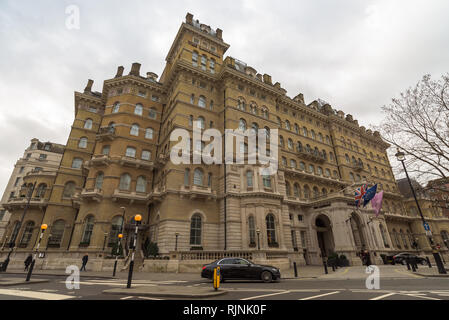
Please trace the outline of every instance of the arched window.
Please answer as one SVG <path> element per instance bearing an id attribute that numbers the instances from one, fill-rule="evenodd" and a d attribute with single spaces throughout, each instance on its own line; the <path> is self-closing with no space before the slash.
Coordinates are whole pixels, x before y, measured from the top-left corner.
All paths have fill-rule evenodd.
<path id="1" fill-rule="evenodd" d="M 314 198 L 318 198 L 320 195 L 319 189 L 316 187 L 313 188 Z"/>
<path id="2" fill-rule="evenodd" d="M 83 161 L 81 158 L 74 158 L 72 162 L 72 168 L 76 169 L 80 169 L 82 165 Z"/>
<path id="3" fill-rule="evenodd" d="M 184 180 L 184 185 L 186 186 L 190 185 L 190 169 L 185 169 Z"/>
<path id="4" fill-rule="evenodd" d="M 288 141 L 288 149 L 293 150 L 293 143 L 292 139 L 289 138 Z"/>
<path id="5" fill-rule="evenodd" d="M 202 217 L 198 214 L 194 214 L 191 219 L 190 234 L 190 245 L 201 245 L 202 222 Z"/>
<path id="6" fill-rule="evenodd" d="M 408 249 L 408 245 L 405 234 L 404 235 L 402 228 L 400 231 L 401 238 L 404 245 L 404 248 L 407 249 Z"/>
<path id="7" fill-rule="evenodd" d="M 142 192 L 142 193 L 146 192 L 147 184 L 146 178 L 143 176 L 139 176 L 137 179 L 136 188 L 136 192 Z"/>
<path id="8" fill-rule="evenodd" d="M 87 137 L 81 137 L 79 141 L 78 148 L 87 148 L 87 141 L 88 141 Z"/>
<path id="9" fill-rule="evenodd" d="M 277 123 L 281 128 L 281 119 L 278 117 L 276 117 L 277 121 Z"/>
<path id="10" fill-rule="evenodd" d="M 86 119 L 84 125 L 84 129 L 90 129 L 88 130 L 92 129 L 92 125 L 93 123 L 92 119 Z"/>
<path id="11" fill-rule="evenodd" d="M 318 140 L 321 142 L 323 142 L 323 136 L 320 132 L 318 135 Z"/>
<path id="12" fill-rule="evenodd" d="M 35 196 L 37 198 L 43 198 L 45 194 L 47 187 L 47 185 L 43 183 L 39 185 L 36 191 Z"/>
<path id="13" fill-rule="evenodd" d="M 291 130 L 290 122 L 287 120 L 285 122 L 285 126 L 287 130 Z"/>
<path id="14" fill-rule="evenodd" d="M 269 246 L 275 245 L 277 244 L 276 239 L 275 220 L 274 216 L 272 214 L 268 214 L 266 217 L 266 221 L 267 237 L 267 241 Z"/>
<path id="15" fill-rule="evenodd" d="M 298 184 L 296 183 L 295 182 L 293 190 L 294 192 L 294 196 L 298 198 L 300 197 L 300 188 Z"/>
<path id="16" fill-rule="evenodd" d="M 123 220 L 122 216 L 116 216 L 112 219 L 111 224 L 111 229 L 109 235 L 109 237 L 108 246 L 111 247 L 118 241 L 118 236 L 122 231 L 122 226 Z"/>
<path id="17" fill-rule="evenodd" d="M 135 158 L 136 156 L 136 149 L 133 147 L 128 147 L 127 146 L 125 155 L 128 157 L 130 157 Z"/>
<path id="18" fill-rule="evenodd" d="M 30 241 L 32 236 L 35 223 L 32 221 L 30 221 L 25 224 L 25 226 L 24 231 L 20 242 L 20 246 L 23 247 L 27 247 Z"/>
<path id="19" fill-rule="evenodd" d="M 279 136 L 279 142 L 281 147 L 284 147 L 284 140 L 283 136 Z"/>
<path id="20" fill-rule="evenodd" d="M 247 129 L 247 125 L 245 120 L 244 119 L 240 119 L 239 122 L 239 130 L 245 131 Z"/>
<path id="21" fill-rule="evenodd" d="M 316 138 L 316 136 L 314 130 L 311 130 L 311 136 L 314 141 Z"/>
<path id="22" fill-rule="evenodd" d="M 153 139 L 154 130 L 151 128 L 147 128 L 145 132 L 145 138 L 148 139 Z"/>
<path id="23" fill-rule="evenodd" d="M 51 228 L 51 230 L 48 242 L 48 246 L 51 247 L 60 247 L 63 238 L 65 227 L 65 221 L 60 219 L 54 222 Z"/>
<path id="24" fill-rule="evenodd" d="M 306 138 L 308 135 L 308 131 L 306 127 L 303 127 L 303 134 Z"/>
<path id="25" fill-rule="evenodd" d="M 135 107 L 134 114 L 139 115 L 141 116 L 143 113 L 143 106 L 140 104 L 136 104 Z"/>
<path id="26" fill-rule="evenodd" d="M 309 173 L 315 173 L 315 169 L 314 165 L 310 164 L 309 165 Z"/>
<path id="27" fill-rule="evenodd" d="M 194 171 L 194 185 L 202 186 L 203 184 L 203 173 L 201 169 L 197 168 Z"/>
<path id="28" fill-rule="evenodd" d="M 255 134 L 259 133 L 258 132 L 259 127 L 257 123 L 253 122 L 251 126 L 251 131 Z"/>
<path id="29" fill-rule="evenodd" d="M 201 129 L 205 129 L 205 119 L 201 116 L 200 116 L 197 121 L 197 128 Z"/>
<path id="30" fill-rule="evenodd" d="M 269 175 L 263 175 L 262 178 L 263 182 L 263 186 L 266 188 L 271 188 L 271 176 Z"/>
<path id="31" fill-rule="evenodd" d="M 138 124 L 134 124 L 131 126 L 130 135 L 137 136 L 139 135 L 139 126 Z"/>
<path id="32" fill-rule="evenodd" d="M 120 178 L 119 189 L 120 190 L 129 191 L 131 182 L 131 177 L 129 174 L 125 173 L 126 174 L 122 174 Z"/>
<path id="33" fill-rule="evenodd" d="M 317 174 L 321 176 L 323 173 L 323 169 L 321 167 L 317 167 Z"/>
<path id="34" fill-rule="evenodd" d="M 330 177 L 331 176 L 331 172 L 330 169 L 326 168 L 325 171 L 325 175 L 326 177 Z"/>
<path id="35" fill-rule="evenodd" d="M 295 168 L 296 170 L 297 165 L 296 161 L 292 159 L 290 161 L 290 167 Z"/>
<path id="36" fill-rule="evenodd" d="M 204 96 L 200 96 L 199 98 L 198 105 L 200 107 L 205 108 L 206 106 L 206 98 Z"/>
<path id="37" fill-rule="evenodd" d="M 382 224 L 379 224 L 379 228 L 381 233 L 381 236 L 383 240 L 384 246 L 387 248 L 389 248 L 389 246 L 386 235 L 385 230 Z"/>
<path id="38" fill-rule="evenodd" d="M 94 217 L 91 215 L 90 215 L 85 219 L 84 226 L 83 234 L 82 238 L 81 243 L 85 245 L 89 245 L 90 243 L 91 238 L 93 230 L 94 224 Z"/>
<path id="39" fill-rule="evenodd" d="M 117 103 L 114 103 L 112 111 L 112 113 L 116 113 L 119 112 L 120 107 L 120 103 L 119 102 L 115 102 Z"/>
<path id="40" fill-rule="evenodd" d="M 350 163 L 350 159 L 348 154 L 345 154 L 345 159 L 347 164 L 348 163 L 349 164 Z"/>
<path id="41" fill-rule="evenodd" d="M 401 245 L 399 239 L 398 234 L 395 228 L 394 230 L 393 228 L 392 232 L 393 232 L 396 244 L 397 249 L 398 248 L 401 248 Z"/>
<path id="42" fill-rule="evenodd" d="M 209 63 L 210 71 L 211 73 L 215 73 L 215 61 L 214 59 L 210 59 Z"/>
<path id="43" fill-rule="evenodd" d="M 247 183 L 247 187 L 253 187 L 253 171 L 247 171 L 246 173 Z"/>
<path id="44" fill-rule="evenodd" d="M 104 173 L 103 172 L 99 172 L 96 177 L 95 185 L 95 189 L 99 189 L 101 190 L 102 188 L 104 176 Z"/>
<path id="45" fill-rule="evenodd" d="M 255 245 L 256 243 L 256 236 L 255 223 L 253 215 L 248 218 L 249 236 L 249 244 L 251 245 Z"/>
<path id="46" fill-rule="evenodd" d="M 76 185 L 75 183 L 70 181 L 65 184 L 63 192 L 63 198 L 70 198 L 74 195 L 75 191 Z"/>
<path id="47" fill-rule="evenodd" d="M 202 70 L 206 70 L 207 69 L 206 65 L 207 67 L 207 57 L 204 55 L 202 55 L 201 60 L 201 66 Z"/>
<path id="48" fill-rule="evenodd" d="M 355 182 L 354 174 L 351 172 L 350 171 L 349 175 L 352 182 Z"/>
<path id="49" fill-rule="evenodd" d="M 326 196 L 327 194 L 327 190 L 324 188 L 323 187 L 321 192 L 323 196 Z"/>
<path id="50" fill-rule="evenodd" d="M 295 129 L 295 133 L 298 134 L 299 134 L 299 126 L 295 123 L 294 127 Z"/>
<path id="51" fill-rule="evenodd" d="M 309 199 L 310 197 L 310 189 L 308 185 L 305 185 L 304 188 L 304 197 L 305 199 Z"/>
<path id="52" fill-rule="evenodd" d="M 299 169 L 303 171 L 305 171 L 305 163 L 301 161 L 299 165 Z"/>
<path id="53" fill-rule="evenodd" d="M 286 182 L 286 195 L 289 196 L 291 195 L 291 191 L 290 184 L 289 182 Z"/>

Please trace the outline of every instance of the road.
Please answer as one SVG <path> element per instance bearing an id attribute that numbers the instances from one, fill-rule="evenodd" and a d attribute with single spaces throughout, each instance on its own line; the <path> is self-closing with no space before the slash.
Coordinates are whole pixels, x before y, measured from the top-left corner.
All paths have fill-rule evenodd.
<path id="1" fill-rule="evenodd" d="M 402 269 L 394 268 L 386 269 L 384 277 L 380 276 L 380 288 L 376 290 L 368 290 L 365 284 L 366 276 L 361 268 L 345 269 L 332 279 L 331 275 L 317 278 L 283 279 L 277 282 L 269 283 L 254 281 L 227 281 L 221 284 L 220 289 L 228 291 L 225 295 L 209 298 L 203 300 L 449 300 L 449 278 L 425 278 L 411 275 Z M 32 279 L 46 279 L 50 282 L 25 284 L 10 286 L 0 286 L 0 300 L 34 300 L 38 299 L 47 300 L 169 300 L 163 297 L 136 297 L 124 295 L 111 295 L 103 294 L 102 290 L 126 286 L 126 279 L 87 278 L 82 277 L 79 283 L 81 289 L 66 289 L 65 277 L 48 275 L 34 275 Z M 186 280 L 182 280 L 178 277 L 173 280 L 169 280 L 170 276 L 166 276 L 163 280 L 133 280 L 133 286 L 184 286 L 194 289 L 198 287 L 213 287 L 211 282 L 191 274 Z M 1 274 L 2 278 L 17 278 L 19 275 Z"/>

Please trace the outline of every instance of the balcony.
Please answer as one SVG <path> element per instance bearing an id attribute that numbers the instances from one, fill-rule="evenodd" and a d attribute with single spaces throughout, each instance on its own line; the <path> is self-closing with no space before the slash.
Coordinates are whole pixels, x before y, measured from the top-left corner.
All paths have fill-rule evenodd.
<path id="1" fill-rule="evenodd" d="M 49 171 L 39 170 L 33 169 L 24 176 L 27 177 L 55 177 L 56 175 L 56 171 Z"/>
<path id="2" fill-rule="evenodd" d="M 111 141 L 115 139 L 116 137 L 115 128 L 113 127 L 102 127 L 97 134 L 96 139 L 96 140 L 101 141 Z"/>
<path id="3" fill-rule="evenodd" d="M 90 200 L 99 202 L 102 200 L 103 196 L 103 190 L 94 188 L 96 189 L 83 189 L 80 195 L 80 198 L 83 200 Z"/>
<path id="4" fill-rule="evenodd" d="M 124 156 L 120 158 L 119 163 L 120 165 L 129 167 L 133 167 L 139 169 L 139 168 L 146 169 L 150 169 L 154 167 L 154 163 L 151 161 L 146 160 L 138 159 L 131 157 Z"/>
<path id="5" fill-rule="evenodd" d="M 321 152 L 315 150 L 302 148 L 297 149 L 297 156 L 300 158 L 311 161 L 317 163 L 322 163 L 326 160 L 324 156 Z"/>
<path id="6" fill-rule="evenodd" d="M 94 155 L 91 160 L 85 162 L 84 166 L 87 168 L 92 167 L 97 167 L 106 166 L 111 163 L 111 159 L 106 155 Z"/>
<path id="7" fill-rule="evenodd" d="M 297 176 L 301 178 L 307 179 L 313 182 L 313 181 L 326 183 L 333 186 L 346 186 L 350 184 L 341 180 L 336 178 L 326 177 L 322 175 L 312 173 L 308 172 L 298 169 L 290 167 L 281 167 L 281 169 L 284 169 L 285 175 L 293 176 Z"/>
<path id="8" fill-rule="evenodd" d="M 150 199 L 150 194 L 146 192 L 142 192 L 128 191 L 123 190 L 115 189 L 112 198 L 113 201 L 124 200 L 128 200 L 129 204 L 138 203 L 144 203 L 146 204 Z"/>
<path id="9" fill-rule="evenodd" d="M 27 204 L 28 200 L 26 197 L 13 197 L 9 199 L 7 203 L 3 204 L 3 208 L 4 207 L 8 210 L 12 210 L 20 208 L 24 208 Z M 48 199 L 44 198 L 31 198 L 29 205 L 29 208 L 41 208 L 45 207 L 48 203 Z"/>
<path id="10" fill-rule="evenodd" d="M 359 172 L 364 170 L 364 166 L 362 162 L 356 162 L 352 163 L 352 166 L 355 171 Z"/>
<path id="11" fill-rule="evenodd" d="M 285 196 L 283 200 L 284 203 L 294 205 L 302 205 L 307 204 L 307 200 L 306 199 L 302 199 L 298 197 L 292 196 Z"/>
<path id="12" fill-rule="evenodd" d="M 404 220 L 408 221 L 412 220 L 419 219 L 418 216 L 410 216 L 397 213 L 389 212 L 384 212 L 384 215 L 386 219 L 395 220 Z"/>
<path id="13" fill-rule="evenodd" d="M 210 187 L 204 186 L 192 185 L 194 186 L 181 186 L 180 191 L 181 197 L 186 196 L 191 199 L 199 199 L 197 198 L 210 200 L 212 199 L 216 199 L 216 191 L 212 191 Z"/>

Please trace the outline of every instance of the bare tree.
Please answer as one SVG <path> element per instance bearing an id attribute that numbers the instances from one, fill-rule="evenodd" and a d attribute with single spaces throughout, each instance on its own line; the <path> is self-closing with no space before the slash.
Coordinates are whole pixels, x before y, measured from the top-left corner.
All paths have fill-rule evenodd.
<path id="1" fill-rule="evenodd" d="M 393 98 L 392 103 L 382 108 L 385 118 L 378 128 L 384 139 L 394 147 L 395 152 L 397 147 L 405 152 L 407 156 L 406 165 L 409 172 L 413 174 L 418 180 L 423 179 L 445 178 L 449 176 L 449 74 L 445 74 L 438 80 L 432 80 L 430 75 L 426 75 L 413 87 L 400 94 L 400 98 Z"/>

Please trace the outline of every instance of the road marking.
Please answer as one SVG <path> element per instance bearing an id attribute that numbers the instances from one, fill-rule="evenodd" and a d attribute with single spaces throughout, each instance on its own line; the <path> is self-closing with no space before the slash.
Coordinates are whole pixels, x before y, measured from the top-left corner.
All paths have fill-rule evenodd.
<path id="1" fill-rule="evenodd" d="M 336 291 L 332 292 L 319 295 L 309 297 L 298 299 L 299 300 L 309 300 L 317 298 L 326 296 L 334 294 L 340 293 L 340 291 Z"/>
<path id="2" fill-rule="evenodd" d="M 257 299 L 259 298 L 271 296 L 283 294 L 290 293 L 290 291 L 284 291 L 280 292 L 274 293 L 263 295 L 262 295 L 251 297 L 240 299 L 241 300 L 248 300 Z"/>
<path id="3" fill-rule="evenodd" d="M 57 292 L 60 290 L 52 289 L 42 289 L 38 291 L 43 292 L 47 292 L 52 293 L 53 292 Z"/>
<path id="4" fill-rule="evenodd" d="M 394 293 L 390 293 L 383 295 L 370 299 L 371 300 L 380 300 L 387 297 L 397 294 L 396 292 L 392 292 Z"/>
<path id="5" fill-rule="evenodd" d="M 24 291 L 5 289 L 0 289 L 0 295 L 9 295 L 22 297 L 26 298 L 30 298 L 44 300 L 62 300 L 75 298 L 72 296 L 58 294 L 30 291 Z"/>
<path id="6" fill-rule="evenodd" d="M 434 300 L 443 300 L 441 299 L 431 297 L 423 296 L 423 294 L 401 294 L 404 295 L 414 297 L 425 299 Z"/>
<path id="7" fill-rule="evenodd" d="M 129 297 L 123 297 L 119 299 L 124 300 L 125 300 L 133 298 L 133 296 L 127 296 Z"/>
<path id="8" fill-rule="evenodd" d="M 119 282 L 113 283 L 94 282 L 85 282 L 79 281 L 81 282 L 73 282 L 73 284 L 86 285 L 94 285 L 113 286 L 126 286 L 127 284 L 126 282 L 120 283 Z M 150 287 L 157 286 L 157 284 L 146 284 L 140 283 L 137 285 L 144 287 Z M 66 283 L 65 281 L 61 281 L 60 283 Z"/>
<path id="9" fill-rule="evenodd" d="M 340 274 L 342 275 L 348 272 L 349 270 L 349 268 L 346 268 L 346 270 Z"/>
<path id="10" fill-rule="evenodd" d="M 138 298 L 142 299 L 151 300 L 164 300 L 162 299 L 148 297 L 143 297 L 139 296 Z"/>

